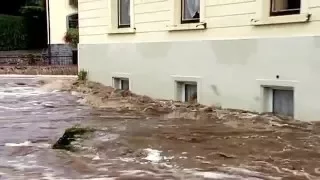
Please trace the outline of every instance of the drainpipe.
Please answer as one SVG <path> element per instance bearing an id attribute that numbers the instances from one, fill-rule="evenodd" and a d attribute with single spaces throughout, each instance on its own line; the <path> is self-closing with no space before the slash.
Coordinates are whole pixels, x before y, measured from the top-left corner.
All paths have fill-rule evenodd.
<path id="1" fill-rule="evenodd" d="M 46 5 L 47 11 L 47 27 L 48 43 L 48 52 L 49 64 L 51 64 L 51 31 L 50 16 L 50 0 L 45 0 L 47 1 Z"/>

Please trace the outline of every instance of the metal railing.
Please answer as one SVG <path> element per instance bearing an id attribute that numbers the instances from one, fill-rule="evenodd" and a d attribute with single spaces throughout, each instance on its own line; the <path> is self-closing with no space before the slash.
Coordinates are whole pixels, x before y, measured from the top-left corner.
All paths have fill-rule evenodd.
<path id="1" fill-rule="evenodd" d="M 53 65 L 58 66 L 56 65 L 66 66 L 73 65 L 73 66 L 78 64 L 76 55 L 72 56 L 60 56 L 34 55 L 24 55 L 14 56 L 10 55 L 2 56 L 0 54 L 0 66 L 6 66 L 4 65 L 13 66 L 13 65 L 20 66 L 44 66 Z"/>

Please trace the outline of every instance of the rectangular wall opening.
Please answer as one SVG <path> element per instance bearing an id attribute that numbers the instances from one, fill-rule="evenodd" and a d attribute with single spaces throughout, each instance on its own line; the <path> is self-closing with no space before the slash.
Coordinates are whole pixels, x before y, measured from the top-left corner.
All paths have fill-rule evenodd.
<path id="1" fill-rule="evenodd" d="M 294 92 L 293 88 L 281 87 L 264 87 L 264 111 L 267 112 L 271 112 L 276 114 L 294 117 Z"/>
<path id="2" fill-rule="evenodd" d="M 114 77 L 113 80 L 113 84 L 114 88 L 124 90 L 130 90 L 130 88 L 129 79 L 127 78 L 120 78 Z"/>

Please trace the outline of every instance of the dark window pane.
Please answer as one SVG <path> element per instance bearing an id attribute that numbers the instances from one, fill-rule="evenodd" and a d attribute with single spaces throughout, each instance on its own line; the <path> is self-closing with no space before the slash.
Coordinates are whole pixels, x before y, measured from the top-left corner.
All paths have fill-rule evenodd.
<path id="1" fill-rule="evenodd" d="M 187 102 L 192 101 L 196 101 L 197 99 L 197 85 L 193 84 L 185 84 L 185 101 Z"/>
<path id="2" fill-rule="evenodd" d="M 124 79 L 122 80 L 121 81 L 121 89 L 124 90 L 129 90 L 129 80 L 125 79 Z"/>
<path id="3" fill-rule="evenodd" d="M 199 22 L 200 16 L 200 0 L 182 0 L 182 22 Z"/>
<path id="4" fill-rule="evenodd" d="M 118 14 L 119 18 L 118 17 L 119 23 L 119 27 L 130 27 L 130 0 L 118 0 L 118 6 L 119 6 L 118 10 Z"/>
<path id="5" fill-rule="evenodd" d="M 271 2 L 271 10 L 270 15 L 273 16 L 280 16 L 284 15 L 299 14 L 300 12 L 301 4 L 301 0 L 270 0 Z"/>
<path id="6" fill-rule="evenodd" d="M 69 16 L 68 17 L 68 28 L 78 28 L 78 14 L 74 14 Z"/>

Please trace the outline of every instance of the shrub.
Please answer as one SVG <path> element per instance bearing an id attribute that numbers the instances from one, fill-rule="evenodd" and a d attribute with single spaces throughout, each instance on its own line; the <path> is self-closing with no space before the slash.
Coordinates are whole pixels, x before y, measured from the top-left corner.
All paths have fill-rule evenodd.
<path id="1" fill-rule="evenodd" d="M 80 70 L 80 72 L 78 74 L 78 80 L 82 81 L 86 81 L 87 79 L 88 72 L 84 70 Z"/>
<path id="2" fill-rule="evenodd" d="M 64 41 L 74 47 L 77 47 L 77 45 L 79 42 L 79 33 L 78 29 L 74 28 L 70 28 L 65 34 L 64 39 Z"/>

